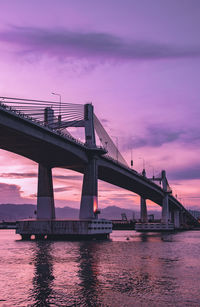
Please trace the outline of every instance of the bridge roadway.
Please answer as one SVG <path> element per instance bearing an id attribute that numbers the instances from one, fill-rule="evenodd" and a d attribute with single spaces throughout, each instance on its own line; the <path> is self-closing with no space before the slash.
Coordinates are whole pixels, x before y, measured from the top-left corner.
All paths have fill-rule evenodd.
<path id="1" fill-rule="evenodd" d="M 29 117 L 9 109 L 10 108 L 2 105 L 0 107 L 0 148 L 12 152 L 30 159 L 36 162 L 52 167 L 59 167 L 73 170 L 84 174 L 84 167 L 88 161 L 88 155 L 92 152 L 96 154 L 98 162 L 98 178 L 104 181 L 133 192 L 162 206 L 164 192 L 162 188 L 150 180 L 133 170 L 104 155 L 102 148 L 90 149 L 84 145 L 84 144 L 69 136 L 64 135 L 38 123 Z M 169 198 L 169 207 L 178 208 L 183 211 L 191 222 L 196 222 L 196 221 L 177 199 L 170 195 Z"/>

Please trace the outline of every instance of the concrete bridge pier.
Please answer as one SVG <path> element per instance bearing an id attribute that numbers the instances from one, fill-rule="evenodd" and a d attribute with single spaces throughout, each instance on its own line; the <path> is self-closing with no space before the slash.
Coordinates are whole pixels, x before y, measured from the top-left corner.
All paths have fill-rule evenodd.
<path id="1" fill-rule="evenodd" d="M 169 206 L 169 217 L 168 221 L 172 223 L 173 223 L 174 219 L 174 216 L 173 211 Z"/>
<path id="2" fill-rule="evenodd" d="M 37 220 L 46 219 L 50 220 L 55 219 L 54 195 L 53 192 L 52 171 L 50 167 L 39 164 L 38 175 L 38 182 L 37 203 Z"/>
<path id="3" fill-rule="evenodd" d="M 174 210 L 174 227 L 176 228 L 180 228 L 180 211 L 178 210 Z"/>
<path id="4" fill-rule="evenodd" d="M 161 218 L 162 223 L 168 224 L 169 222 L 169 207 L 168 198 L 168 194 L 166 193 L 163 199 L 162 214 L 162 220 Z"/>
<path id="5" fill-rule="evenodd" d="M 166 171 L 164 169 L 161 173 L 161 179 L 164 192 L 165 192 L 163 200 L 162 209 L 162 217 L 161 219 L 162 223 L 167 224 L 171 223 L 170 222 L 170 218 L 169 203 L 168 196 L 171 192 L 171 190 L 168 183 L 166 175 Z"/>
<path id="6" fill-rule="evenodd" d="M 141 196 L 140 201 L 140 218 L 142 223 L 148 223 L 148 217 L 147 212 L 146 199 Z M 142 174 L 143 177 L 146 177 L 146 171 L 147 170 L 143 169 Z"/>
<path id="7" fill-rule="evenodd" d="M 140 203 L 140 218 L 142 223 L 147 223 L 148 221 L 147 208 L 146 203 L 146 199 L 145 199 L 142 197 L 141 196 Z"/>
<path id="8" fill-rule="evenodd" d="M 183 227 L 185 227 L 187 218 L 186 219 L 186 214 L 181 210 L 179 214 L 180 214 L 180 219 L 179 217 L 180 222 L 180 226 Z"/>
<path id="9" fill-rule="evenodd" d="M 174 223 L 174 212 L 173 208 L 169 208 L 169 221 L 172 223 Z"/>
<path id="10" fill-rule="evenodd" d="M 97 161 L 95 157 L 91 157 L 89 160 L 88 164 L 86 165 L 84 175 L 82 188 L 82 192 L 80 209 L 79 218 L 82 219 L 93 219 L 98 218 L 98 174 Z"/>
<path id="11" fill-rule="evenodd" d="M 183 221 L 184 227 L 187 223 L 187 217 L 185 211 L 183 214 Z"/>

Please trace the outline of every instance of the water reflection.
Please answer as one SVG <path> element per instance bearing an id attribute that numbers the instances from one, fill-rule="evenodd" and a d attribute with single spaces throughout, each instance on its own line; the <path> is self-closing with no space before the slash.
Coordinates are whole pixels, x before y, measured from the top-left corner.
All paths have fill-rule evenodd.
<path id="1" fill-rule="evenodd" d="M 150 232 L 146 232 L 144 233 L 140 233 L 138 236 L 138 237 L 141 242 L 150 242 L 157 241 L 172 242 L 173 240 L 174 233 L 169 232 L 163 233 L 165 232 L 156 232 L 152 233 Z"/>
<path id="2" fill-rule="evenodd" d="M 7 300 L 1 303 L 6 306 L 96 306 L 158 306 L 179 307 L 186 306 L 191 307 L 199 306 L 200 299 L 199 286 L 200 267 L 199 263 L 200 245 L 200 231 L 184 232 L 173 235 L 147 234 L 143 236 L 134 232 L 114 232 L 111 237 L 113 241 L 105 242 L 45 242 L 15 241 L 15 234 L 9 230 L 4 238 L 4 232 L 1 232 L 1 247 L 0 270 L 2 274 L 1 283 L 1 299 Z M 125 240 L 129 235 L 130 241 Z"/>
<path id="3" fill-rule="evenodd" d="M 64 244 L 59 242 L 55 243 L 42 241 L 35 242 L 34 249 L 34 263 L 35 269 L 33 281 L 32 300 L 34 300 L 33 306 L 52 306 L 53 302 L 56 306 L 121 306 L 126 301 L 135 299 L 136 304 L 142 304 L 146 297 L 152 305 L 158 297 L 162 297 L 164 305 L 165 301 L 169 294 L 173 296 L 179 287 L 176 274 L 179 264 L 179 258 L 174 256 L 170 248 L 172 240 L 172 234 L 158 234 L 140 234 L 135 241 L 131 239 L 127 242 L 125 236 L 123 241 L 97 242 L 93 241 L 73 242 Z"/>
<path id="4" fill-rule="evenodd" d="M 74 261 L 74 266 L 78 265 L 77 275 L 79 279 L 78 285 L 74 284 L 75 280 L 71 280 L 69 284 L 69 272 L 62 274 L 63 284 L 63 289 L 59 288 L 59 292 L 54 278 L 56 265 L 58 270 L 58 265 L 56 261 L 62 261 L 62 265 L 69 265 L 68 261 L 68 257 L 73 256 L 69 254 L 65 255 L 65 250 L 60 251 L 59 243 L 57 243 L 58 253 L 62 253 L 61 260 L 57 254 L 53 253 L 53 242 L 45 241 L 36 241 L 34 247 L 33 263 L 35 268 L 33 280 L 33 288 L 31 292 L 31 301 L 34 301 L 31 306 L 50 306 L 54 303 L 58 304 L 58 306 L 100 306 L 99 296 L 98 267 L 98 261 L 96 255 L 97 249 L 101 248 L 101 242 L 91 242 L 87 241 L 83 242 L 70 243 L 72 249 L 76 250 L 76 264 Z M 69 251 L 69 244 L 65 242 L 66 251 Z M 75 290 L 74 294 L 72 290 L 75 285 Z"/>
<path id="5" fill-rule="evenodd" d="M 100 306 L 99 298 L 100 292 L 99 294 L 99 289 L 98 274 L 99 276 L 98 267 L 98 261 L 96 253 L 98 248 L 100 248 L 101 243 L 99 241 L 98 243 L 94 242 L 80 242 L 80 246 L 79 250 L 80 254 L 77 260 L 79 264 L 79 269 L 78 273 L 80 280 L 80 301 L 81 306 Z"/>
<path id="6" fill-rule="evenodd" d="M 53 287 L 52 283 L 54 279 L 53 272 L 53 259 L 51 253 L 51 248 L 52 242 L 36 241 L 34 247 L 34 257 L 33 261 L 35 266 L 35 270 L 33 280 L 33 289 L 31 294 L 34 299 L 35 303 L 34 302 L 32 306 L 50 306 L 50 300 L 53 294 Z"/>
<path id="7" fill-rule="evenodd" d="M 173 242 L 173 235 L 175 234 L 169 233 L 162 233 L 161 236 L 161 240 L 165 242 Z"/>
<path id="8" fill-rule="evenodd" d="M 145 302 L 145 298 L 148 298 L 152 305 L 155 303 L 157 298 L 162 296 L 163 300 L 163 305 L 169 294 L 173 296 L 179 287 L 177 280 L 177 267 L 179 266 L 180 259 L 174 255 L 174 245 L 170 243 L 173 242 L 173 235 L 169 233 L 164 234 L 158 233 L 141 233 L 131 237 L 130 242 L 113 242 L 116 244 L 109 246 L 112 247 L 104 251 L 108 255 L 115 251 L 112 255 L 113 266 L 105 266 L 105 260 L 104 262 L 104 279 L 105 285 L 110 285 L 111 292 L 120 295 L 120 297 L 126 296 L 135 300 L 136 305 Z M 100 271 L 102 271 L 102 267 L 100 265 Z"/>
<path id="9" fill-rule="evenodd" d="M 147 242 L 149 237 L 146 233 L 141 233 L 140 236 L 141 241 L 143 242 Z"/>

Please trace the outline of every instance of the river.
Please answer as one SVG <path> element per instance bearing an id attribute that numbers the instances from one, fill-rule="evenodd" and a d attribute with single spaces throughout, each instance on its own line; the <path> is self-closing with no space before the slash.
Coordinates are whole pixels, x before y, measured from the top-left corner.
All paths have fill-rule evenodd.
<path id="1" fill-rule="evenodd" d="M 49 241 L 21 241 L 19 236 L 15 234 L 15 230 L 0 230 L 0 306 L 90 306 L 94 307 L 107 306 L 162 306 L 200 306 L 200 231 L 190 231 L 163 235 L 158 233 L 140 234 L 133 231 L 114 231 L 108 241 L 61 242 Z"/>

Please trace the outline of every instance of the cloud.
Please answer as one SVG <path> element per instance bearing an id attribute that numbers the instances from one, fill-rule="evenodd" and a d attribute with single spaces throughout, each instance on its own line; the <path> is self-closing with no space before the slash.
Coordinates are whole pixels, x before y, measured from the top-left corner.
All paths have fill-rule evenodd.
<path id="1" fill-rule="evenodd" d="M 20 203 L 18 204 L 27 203 L 33 203 L 33 200 L 29 198 L 24 198 L 23 195 L 23 191 L 22 191 L 20 186 L 13 184 L 0 183 L 0 188 L 1 200 L 0 202 L 3 203 Z"/>
<path id="2" fill-rule="evenodd" d="M 187 166 L 183 166 L 182 168 L 172 170 L 168 172 L 168 177 L 173 180 L 189 180 L 200 179 L 200 164 L 196 164 L 196 165 Z"/>
<path id="3" fill-rule="evenodd" d="M 184 126 L 184 127 L 175 126 L 171 124 L 159 123 L 154 124 L 147 124 L 143 133 L 140 133 L 143 135 L 133 136 L 129 136 L 124 138 L 123 149 L 126 150 L 134 149 L 144 147 L 159 147 L 165 144 L 169 143 L 178 142 L 181 144 L 189 146 L 192 148 L 199 147 L 200 143 L 200 127 L 198 126 L 192 128 Z"/>
<path id="4" fill-rule="evenodd" d="M 82 176 L 80 175 L 55 175 L 52 177 L 57 179 L 61 179 L 76 180 L 74 181 L 78 180 L 81 180 L 82 178 Z"/>
<path id="5" fill-rule="evenodd" d="M 38 176 L 39 175 L 35 172 L 31 172 L 23 173 L 10 172 L 12 173 L 0 173 L 0 177 L 5 178 L 16 179 L 33 178 L 37 178 Z M 80 175 L 54 175 L 53 178 L 57 179 L 61 179 L 66 180 L 64 179 L 71 180 L 81 180 L 82 178 L 82 176 Z"/>
<path id="6" fill-rule="evenodd" d="M 57 187 L 59 188 L 54 188 L 54 192 L 62 192 L 70 190 L 70 189 L 74 187 Z"/>
<path id="7" fill-rule="evenodd" d="M 37 177 L 37 173 L 32 173 L 34 172 L 28 173 L 18 173 L 12 172 L 14 173 L 0 173 L 0 177 L 4 178 L 17 179 L 32 178 L 33 178 Z"/>
<path id="8" fill-rule="evenodd" d="M 128 149 L 146 147 L 146 146 L 155 147 L 159 147 L 166 143 L 171 143 L 175 141 L 180 140 L 186 133 L 184 130 L 177 128 L 168 127 L 167 125 L 157 124 L 152 124 L 147 126 L 144 135 L 142 136 L 129 137 L 125 140 L 124 145 L 124 149 Z"/>
<path id="9" fill-rule="evenodd" d="M 20 186 L 12 184 L 0 183 L 0 193 L 2 192 L 7 193 L 5 192 L 10 192 L 16 194 L 18 196 L 20 196 Z"/>
<path id="10" fill-rule="evenodd" d="M 61 60 L 72 58 L 98 58 L 101 60 L 144 60 L 175 59 L 179 58 L 196 57 L 200 57 L 200 46 L 172 46 L 158 42 L 140 41 L 137 40 L 127 41 L 122 38 L 111 34 L 99 32 L 91 32 L 71 31 L 64 29 L 45 29 L 29 27 L 22 27 L 12 26 L 10 29 L 0 32 L 0 41 L 17 45 L 24 54 L 45 55 L 51 57 L 55 57 Z"/>

